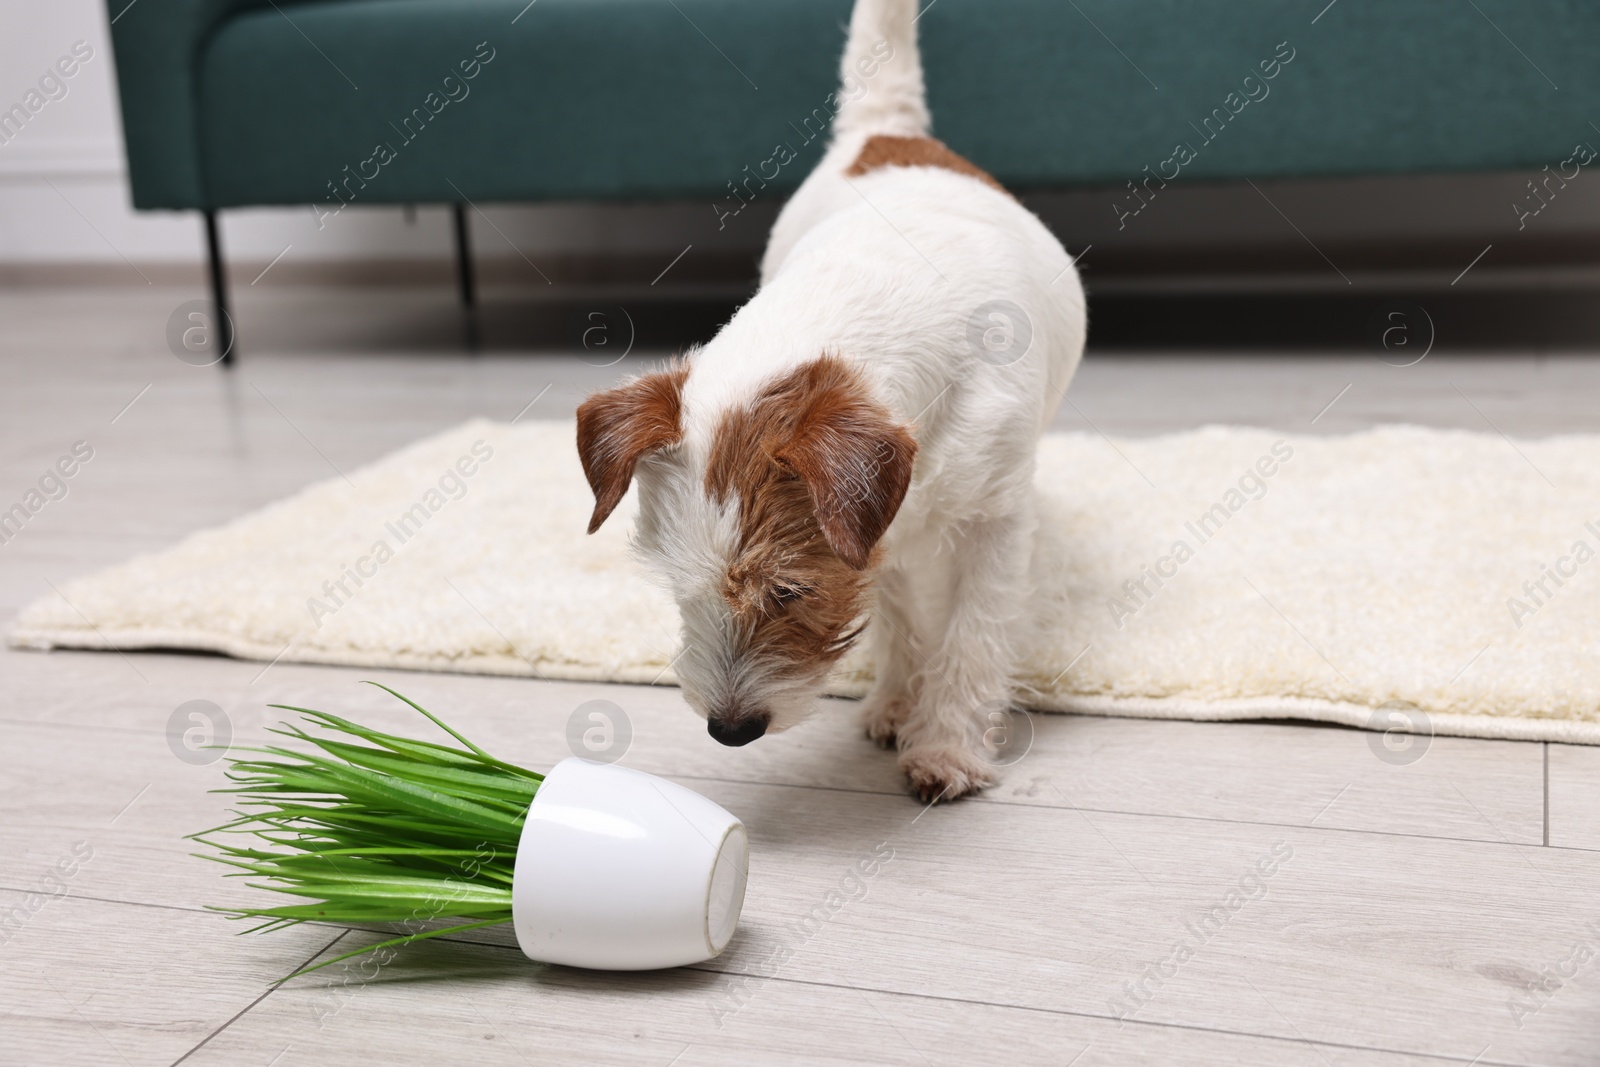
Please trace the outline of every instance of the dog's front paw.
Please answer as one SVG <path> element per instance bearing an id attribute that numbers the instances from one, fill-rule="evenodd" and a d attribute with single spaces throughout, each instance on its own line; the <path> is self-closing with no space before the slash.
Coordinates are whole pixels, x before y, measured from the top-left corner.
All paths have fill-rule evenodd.
<path id="1" fill-rule="evenodd" d="M 884 696 L 874 693 L 862 703 L 862 721 L 866 735 L 881 747 L 890 748 L 895 747 L 897 736 L 911 714 L 912 706 L 910 699 L 903 695 Z"/>
<path id="2" fill-rule="evenodd" d="M 994 783 L 994 767 L 979 754 L 960 744 L 950 744 L 911 748 L 902 752 L 898 763 L 909 780 L 913 793 L 925 802 L 947 801 L 976 792 Z"/>

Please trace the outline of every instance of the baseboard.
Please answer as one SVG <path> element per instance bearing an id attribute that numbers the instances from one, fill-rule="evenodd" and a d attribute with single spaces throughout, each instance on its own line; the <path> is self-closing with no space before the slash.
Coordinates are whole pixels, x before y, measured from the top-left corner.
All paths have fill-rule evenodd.
<path id="1" fill-rule="evenodd" d="M 1318 249 L 1299 243 L 1223 247 L 1089 248 L 1078 261 L 1087 287 L 1101 295 L 1199 295 L 1391 293 L 1600 289 L 1600 235 L 1571 234 L 1537 241 L 1449 240 L 1378 245 L 1324 243 Z M 520 287 L 649 288 L 672 293 L 686 286 L 713 286 L 724 292 L 751 289 L 758 278 L 759 249 L 699 250 L 674 262 L 671 253 L 535 253 L 531 260 L 516 256 L 482 256 L 473 262 L 483 287 Z M 448 255 L 412 258 L 296 260 L 231 260 L 226 266 L 233 287 L 421 287 L 454 285 L 455 263 Z M 137 261 L 138 272 L 115 260 L 0 263 L 0 286 L 23 287 L 157 285 L 194 286 L 205 282 L 201 260 Z"/>
<path id="2" fill-rule="evenodd" d="M 121 178 L 125 171 L 120 142 L 114 138 L 50 137 L 28 136 L 29 131 L 25 128 L 0 147 L 0 182 L 35 182 L 49 178 Z"/>

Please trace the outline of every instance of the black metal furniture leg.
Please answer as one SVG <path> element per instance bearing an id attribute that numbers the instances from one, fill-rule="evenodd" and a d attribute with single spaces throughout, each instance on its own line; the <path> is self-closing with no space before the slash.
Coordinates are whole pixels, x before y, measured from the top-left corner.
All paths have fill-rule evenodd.
<path id="1" fill-rule="evenodd" d="M 479 331 L 476 288 L 465 204 L 456 203 L 452 205 L 459 291 L 464 313 L 468 349 L 475 350 L 479 347 Z"/>
<path id="2" fill-rule="evenodd" d="M 223 366 L 231 366 L 235 356 L 235 343 L 234 328 L 229 307 L 227 285 L 224 276 L 218 220 L 215 210 L 206 209 L 204 213 L 208 252 L 210 286 L 216 322 L 215 326 L 222 351 L 220 362 Z"/>

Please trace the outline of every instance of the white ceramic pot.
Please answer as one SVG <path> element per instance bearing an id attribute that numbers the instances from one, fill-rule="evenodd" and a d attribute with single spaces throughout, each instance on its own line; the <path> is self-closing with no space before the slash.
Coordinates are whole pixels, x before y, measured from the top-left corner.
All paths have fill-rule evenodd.
<path id="1" fill-rule="evenodd" d="M 627 768 L 568 757 L 546 775 L 529 810 L 518 848 L 512 891 L 514 928 L 520 948 L 533 960 L 597 969 L 638 970 L 679 966 L 711 959 L 723 951 L 736 929 L 743 902 L 748 870 L 748 838 L 741 822 L 721 807 L 678 784 Z"/>

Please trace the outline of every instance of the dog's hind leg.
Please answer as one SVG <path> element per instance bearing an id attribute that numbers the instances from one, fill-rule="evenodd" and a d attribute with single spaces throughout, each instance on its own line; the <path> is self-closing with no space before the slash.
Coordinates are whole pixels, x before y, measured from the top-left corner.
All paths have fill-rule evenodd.
<path id="1" fill-rule="evenodd" d="M 985 745 L 985 730 L 991 723 L 989 715 L 1008 706 L 1013 692 L 1015 667 L 1014 628 L 1026 602 L 1030 549 L 1036 521 L 1031 508 L 1012 515 L 965 524 L 955 537 L 951 594 L 939 641 L 918 673 L 914 711 L 898 732 L 900 763 L 916 793 L 925 800 L 952 799 L 993 784 L 995 765 Z"/>

